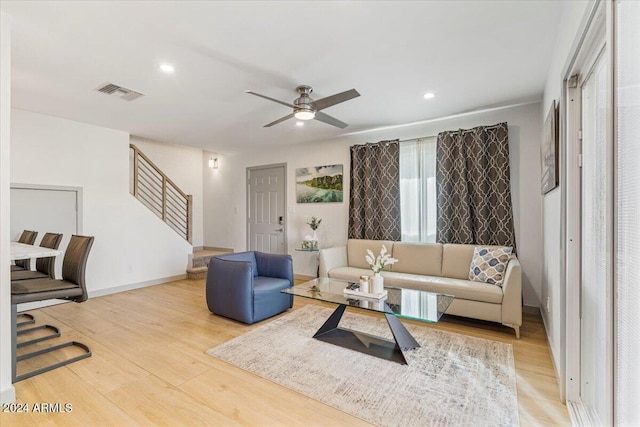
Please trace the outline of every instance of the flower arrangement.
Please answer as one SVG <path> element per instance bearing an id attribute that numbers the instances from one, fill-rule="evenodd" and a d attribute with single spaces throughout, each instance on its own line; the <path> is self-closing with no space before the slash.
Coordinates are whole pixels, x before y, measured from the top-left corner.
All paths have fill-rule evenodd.
<path id="1" fill-rule="evenodd" d="M 307 223 L 313 231 L 317 230 L 323 219 L 313 216 Z"/>
<path id="2" fill-rule="evenodd" d="M 385 245 L 383 244 L 379 255 L 375 259 L 372 251 L 368 249 L 365 259 L 369 264 L 374 274 L 378 274 L 383 270 L 386 265 L 390 265 L 394 264 L 400 260 L 391 257 L 387 252 Z"/>

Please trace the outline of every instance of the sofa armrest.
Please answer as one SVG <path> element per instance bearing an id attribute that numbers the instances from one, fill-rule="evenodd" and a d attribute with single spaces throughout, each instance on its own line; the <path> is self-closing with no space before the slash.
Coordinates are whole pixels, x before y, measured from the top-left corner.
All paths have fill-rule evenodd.
<path id="1" fill-rule="evenodd" d="M 348 266 L 347 251 L 347 247 L 343 246 L 329 248 L 320 250 L 319 271 L 319 277 L 328 277 L 328 272 L 335 268 Z"/>
<path id="2" fill-rule="evenodd" d="M 521 266 L 518 260 L 514 257 L 509 262 L 506 270 L 505 277 L 502 288 L 503 290 L 502 313 L 502 323 L 514 327 L 518 327 L 522 325 L 522 289 Z"/>
<path id="3" fill-rule="evenodd" d="M 257 266 L 258 274 L 260 276 L 287 279 L 292 287 L 294 283 L 293 272 L 293 263 L 291 255 L 287 254 L 271 254 L 256 251 L 255 254 Z"/>
<path id="4" fill-rule="evenodd" d="M 211 312 L 248 323 L 253 323 L 253 269 L 250 261 L 243 261 L 227 260 L 214 257 L 210 259 L 206 283 L 206 296 L 208 308 Z"/>

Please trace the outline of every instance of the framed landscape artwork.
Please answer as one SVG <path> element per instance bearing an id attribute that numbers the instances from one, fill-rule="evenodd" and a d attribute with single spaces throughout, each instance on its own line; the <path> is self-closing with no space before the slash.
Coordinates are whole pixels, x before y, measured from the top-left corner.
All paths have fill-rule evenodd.
<path id="1" fill-rule="evenodd" d="M 541 150 L 541 191 L 544 195 L 559 185 L 559 163 L 558 120 L 558 111 L 554 100 L 544 123 L 543 136 Z"/>
<path id="2" fill-rule="evenodd" d="M 296 198 L 298 203 L 331 203 L 343 201 L 343 164 L 331 165 L 300 168 L 296 169 Z"/>

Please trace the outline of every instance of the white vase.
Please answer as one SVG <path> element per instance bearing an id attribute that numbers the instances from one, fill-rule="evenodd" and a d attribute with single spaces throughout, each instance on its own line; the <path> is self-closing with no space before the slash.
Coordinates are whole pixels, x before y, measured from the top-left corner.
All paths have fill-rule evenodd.
<path id="1" fill-rule="evenodd" d="M 318 241 L 318 237 L 316 231 L 317 230 L 313 230 L 312 240 L 317 242 Z"/>
<path id="2" fill-rule="evenodd" d="M 371 278 L 371 283 L 370 292 L 373 293 L 379 294 L 383 292 L 384 288 L 384 280 L 380 273 L 375 273 Z"/>

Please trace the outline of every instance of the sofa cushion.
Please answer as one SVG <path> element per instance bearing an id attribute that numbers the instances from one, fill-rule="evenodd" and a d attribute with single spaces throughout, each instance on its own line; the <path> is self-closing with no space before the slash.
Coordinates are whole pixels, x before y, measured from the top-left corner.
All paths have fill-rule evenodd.
<path id="1" fill-rule="evenodd" d="M 358 282 L 361 275 L 371 276 L 374 275 L 370 269 L 357 268 L 353 267 L 339 267 L 333 269 L 328 272 L 328 277 L 334 279 L 341 280 L 349 282 Z"/>
<path id="2" fill-rule="evenodd" d="M 392 256 L 400 261 L 392 266 L 391 271 L 397 272 L 435 276 L 441 276 L 442 260 L 442 244 L 438 243 L 407 243 L 395 242 L 393 246 L 393 251 Z"/>
<path id="3" fill-rule="evenodd" d="M 368 263 L 366 262 L 365 257 L 367 254 L 367 249 L 370 249 L 374 254 L 374 256 L 378 256 L 384 243 L 388 253 L 393 253 L 393 247 L 394 243 L 393 241 L 371 240 L 349 239 L 347 243 L 347 252 L 348 266 L 351 267 L 361 268 L 369 270 L 369 275 L 372 275 L 373 273 Z M 389 271 L 391 266 L 384 267 L 384 271 Z"/>
<path id="4" fill-rule="evenodd" d="M 452 295 L 459 299 L 485 302 L 490 303 L 501 304 L 503 297 L 502 288 L 490 284 L 458 279 L 393 272 L 383 272 L 384 281 L 385 287 L 398 287 Z"/>
<path id="5" fill-rule="evenodd" d="M 474 248 L 474 254 L 470 265 L 469 280 L 487 283 L 501 287 L 505 276 L 506 268 L 512 253 L 513 247 L 503 247 L 493 248 L 478 246 Z"/>
<path id="6" fill-rule="evenodd" d="M 501 304 L 503 295 L 502 288 L 493 285 L 466 280 L 393 272 L 382 272 L 385 287 L 395 287 L 422 290 L 453 295 L 457 298 L 497 304 Z M 370 275 L 371 270 L 349 267 L 341 267 L 330 270 L 328 273 L 329 278 L 351 282 L 357 282 L 361 275 Z"/>
<path id="7" fill-rule="evenodd" d="M 468 280 L 469 268 L 475 247 L 474 245 L 460 244 L 444 244 L 443 247 L 442 270 L 442 277 L 454 278 L 457 279 Z"/>

